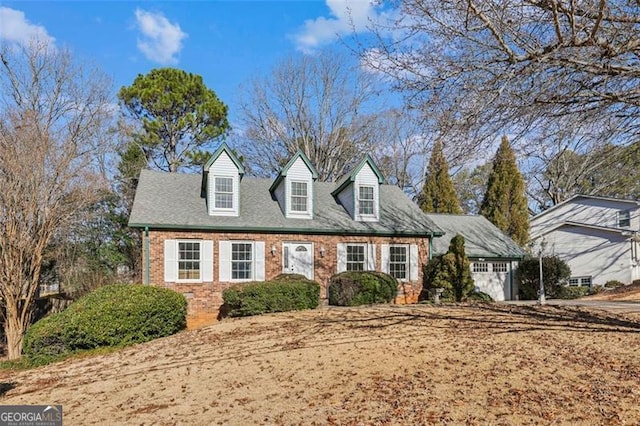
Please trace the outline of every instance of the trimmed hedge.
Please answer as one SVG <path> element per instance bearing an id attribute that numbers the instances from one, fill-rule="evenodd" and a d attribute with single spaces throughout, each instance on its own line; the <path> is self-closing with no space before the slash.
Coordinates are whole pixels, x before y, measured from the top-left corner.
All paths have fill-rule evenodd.
<path id="1" fill-rule="evenodd" d="M 152 286 L 119 284 L 102 287 L 76 301 L 63 311 L 44 318 L 32 325 L 25 335 L 23 346 L 24 354 L 32 359 L 57 357 L 77 351 L 102 347 L 115 347 L 148 341 L 173 334 L 186 327 L 187 302 L 184 296 L 172 290 Z"/>
<path id="2" fill-rule="evenodd" d="M 316 308 L 319 304 L 320 298 L 320 285 L 316 282 L 308 279 L 302 275 L 288 274 L 281 274 L 272 280 L 263 282 L 252 282 L 233 286 L 223 291 L 224 309 L 226 315 L 234 317 L 258 315 L 266 313 L 281 312 L 310 309 Z"/>
<path id="3" fill-rule="evenodd" d="M 494 301 L 492 297 L 488 294 L 484 292 L 480 291 L 475 291 L 466 296 L 465 301 L 471 301 L 488 302 L 492 302 Z"/>
<path id="4" fill-rule="evenodd" d="M 373 271 L 350 271 L 337 274 L 330 278 L 328 290 L 329 296 L 329 304 L 340 306 L 353 306 L 382 303 L 389 303 L 394 300 L 397 293 L 398 283 L 396 279 L 389 275 L 381 272 Z"/>

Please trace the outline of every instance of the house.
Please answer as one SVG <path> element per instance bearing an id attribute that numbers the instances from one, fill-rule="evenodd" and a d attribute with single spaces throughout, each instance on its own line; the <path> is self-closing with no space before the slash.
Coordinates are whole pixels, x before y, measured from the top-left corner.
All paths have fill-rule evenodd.
<path id="1" fill-rule="evenodd" d="M 244 168 L 230 149 L 223 143 L 205 165 L 201 175 L 142 171 L 128 226 L 141 229 L 143 234 L 143 279 L 145 283 L 171 288 L 187 296 L 190 317 L 215 318 L 222 304 L 222 291 L 232 285 L 243 282 L 268 280 L 282 273 L 298 273 L 321 283 L 321 298 L 327 298 L 327 282 L 334 273 L 350 270 L 382 270 L 399 279 L 401 297 L 415 300 L 422 287 L 422 266 L 429 258 L 431 240 L 443 233 L 398 187 L 383 184 L 383 177 L 372 159 L 367 154 L 350 174 L 337 183 L 318 182 L 316 169 L 302 152 L 296 153 L 273 180 L 244 176 Z"/>
<path id="2" fill-rule="evenodd" d="M 544 253 L 556 255 L 567 262 L 572 272 L 569 285 L 603 285 L 608 281 L 613 280 L 628 283 L 640 278 L 639 246 L 640 216 L 640 201 L 583 195 L 577 195 L 533 217 L 530 223 L 530 233 L 537 252 L 541 247 Z"/>
<path id="3" fill-rule="evenodd" d="M 517 245 L 514 241 L 484 217 L 480 216 L 455 215 L 450 214 L 427 214 L 428 218 L 438 227 L 444 231 L 445 235 L 434 240 L 432 248 L 434 256 L 445 254 L 448 250 L 451 239 L 458 233 L 465 238 L 465 252 L 470 261 L 471 273 L 477 290 L 487 293 L 496 301 L 513 300 L 518 299 L 518 288 L 514 273 L 525 254 L 524 250 Z"/>

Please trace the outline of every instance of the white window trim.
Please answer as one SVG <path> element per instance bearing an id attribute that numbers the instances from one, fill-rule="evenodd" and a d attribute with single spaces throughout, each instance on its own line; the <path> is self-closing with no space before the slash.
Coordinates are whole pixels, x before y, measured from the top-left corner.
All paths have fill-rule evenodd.
<path id="1" fill-rule="evenodd" d="M 472 271 L 474 273 L 489 273 L 489 266 L 488 262 L 483 262 L 477 261 L 479 262 L 473 262 Z M 474 270 L 476 269 L 476 265 L 481 266 L 479 265 L 484 265 L 486 268 L 486 270 L 478 271 Z"/>
<path id="2" fill-rule="evenodd" d="M 621 228 L 630 228 L 631 226 L 631 214 L 630 210 L 618 210 L 616 213 L 616 227 Z M 621 214 L 624 214 L 628 217 L 624 220 L 629 222 L 629 224 L 624 226 L 620 225 L 621 217 L 620 219 Z"/>
<path id="3" fill-rule="evenodd" d="M 363 269 L 355 271 L 368 271 L 368 243 L 345 243 L 345 271 L 350 271 L 348 268 L 349 263 L 348 258 L 348 246 L 357 246 L 363 248 Z M 355 263 L 354 261 L 350 263 Z"/>
<path id="4" fill-rule="evenodd" d="M 569 286 L 576 287 L 590 287 L 593 285 L 593 281 L 592 276 L 573 276 L 571 277 L 570 277 L 567 285 Z M 582 281 L 584 280 L 588 280 L 590 284 L 583 284 Z M 577 282 L 574 284 L 571 283 L 572 280 Z"/>
<path id="5" fill-rule="evenodd" d="M 492 272 L 495 273 L 506 273 L 509 271 L 508 264 L 507 262 L 492 262 Z M 497 266 L 499 265 L 504 265 L 504 270 L 496 270 L 498 269 Z"/>
<path id="6" fill-rule="evenodd" d="M 376 189 L 374 185 L 360 184 L 357 187 L 356 195 L 357 199 L 357 212 L 359 217 L 366 218 L 373 218 L 377 217 L 376 212 Z M 361 202 L 363 201 L 372 202 L 372 213 L 361 213 Z M 361 196 L 361 191 L 360 193 L 361 188 L 371 188 L 372 192 L 372 199 L 362 199 Z"/>
<path id="7" fill-rule="evenodd" d="M 308 181 L 298 180 L 291 180 L 289 183 L 289 208 L 290 212 L 294 215 L 298 214 L 301 215 L 305 214 L 305 215 L 309 213 L 310 203 L 309 197 L 310 191 L 310 185 Z M 306 191 L 307 195 L 305 196 L 293 195 L 293 183 L 302 184 L 306 184 Z M 293 210 L 293 201 L 294 197 L 301 198 L 305 198 L 306 202 L 306 210 Z"/>
<path id="8" fill-rule="evenodd" d="M 223 212 L 235 212 L 235 192 L 236 190 L 235 185 L 235 181 L 234 176 L 224 175 L 214 175 L 213 178 L 213 210 Z M 215 203 L 216 201 L 216 195 L 219 193 L 216 190 L 216 178 L 230 179 L 231 181 L 232 189 L 231 193 L 231 197 L 232 207 L 228 208 L 216 207 Z M 230 194 L 227 192 L 221 192 L 221 194 Z"/>
<path id="9" fill-rule="evenodd" d="M 406 251 L 405 256 L 405 278 L 395 278 L 401 282 L 409 282 L 411 273 L 410 268 L 411 268 L 410 255 L 410 244 L 389 244 L 388 247 L 387 273 L 389 273 L 392 277 L 391 270 L 391 249 L 397 247 L 404 247 Z"/>
<path id="10" fill-rule="evenodd" d="M 229 266 L 230 282 L 245 282 L 256 281 L 256 249 L 254 241 L 232 240 L 231 239 L 229 249 Z M 250 244 L 252 257 L 251 262 L 251 278 L 245 278 L 239 279 L 237 278 L 233 279 L 233 244 Z"/>
<path id="11" fill-rule="evenodd" d="M 197 240 L 181 239 L 176 241 L 176 283 L 203 283 L 203 240 Z M 179 279 L 180 271 L 179 265 L 180 261 L 180 243 L 197 243 L 199 247 L 198 249 L 199 253 L 199 261 L 198 259 L 199 267 L 199 274 L 200 278 L 196 279 Z"/>

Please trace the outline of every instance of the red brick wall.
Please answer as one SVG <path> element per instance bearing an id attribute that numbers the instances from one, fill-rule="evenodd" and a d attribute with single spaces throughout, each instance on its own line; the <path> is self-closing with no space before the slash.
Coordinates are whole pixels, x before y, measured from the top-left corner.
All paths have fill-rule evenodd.
<path id="1" fill-rule="evenodd" d="M 265 241 L 265 278 L 269 280 L 282 272 L 283 264 L 282 242 L 314 242 L 314 261 L 315 265 L 314 278 L 321 286 L 321 298 L 327 299 L 326 289 L 329 278 L 337 272 L 337 243 L 369 243 L 376 244 L 376 267 L 380 270 L 381 260 L 381 244 L 417 244 L 419 253 L 419 278 L 417 282 L 400 283 L 396 303 L 415 303 L 422 286 L 422 264 L 428 260 L 428 238 L 401 238 L 346 236 L 238 233 L 150 230 L 150 284 L 167 287 L 186 295 L 189 302 L 189 315 L 191 324 L 212 322 L 217 317 L 222 303 L 222 291 L 235 283 L 222 283 L 217 280 L 219 276 L 218 262 L 219 258 L 219 249 L 218 242 L 222 240 Z M 199 239 L 210 240 L 214 242 L 213 282 L 190 284 L 164 282 L 164 243 L 165 239 Z M 145 253 L 146 245 L 143 240 L 143 269 L 145 266 Z M 270 252 L 273 245 L 278 249 L 274 255 Z M 325 249 L 324 257 L 319 254 L 321 246 Z M 146 271 L 142 270 L 142 276 L 145 277 Z"/>

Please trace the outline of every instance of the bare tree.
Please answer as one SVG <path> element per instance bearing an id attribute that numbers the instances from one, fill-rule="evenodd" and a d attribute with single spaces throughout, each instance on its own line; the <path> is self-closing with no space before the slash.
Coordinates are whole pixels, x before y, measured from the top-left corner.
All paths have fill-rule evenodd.
<path id="1" fill-rule="evenodd" d="M 104 127 L 111 113 L 108 82 L 102 74 L 94 70 L 88 72 L 74 63 L 68 52 L 57 49 L 43 42 L 34 41 L 28 47 L 4 46 L 0 54 L 2 71 L 0 75 L 0 210 L 0 296 L 4 305 L 3 316 L 9 359 L 17 359 L 21 354 L 23 335 L 29 324 L 41 276 L 43 256 L 48 245 L 57 234 L 63 233 L 76 214 L 97 199 L 103 186 L 98 161 L 108 143 L 102 138 L 108 134 Z"/>
<path id="2" fill-rule="evenodd" d="M 494 142 L 496 134 L 507 132 L 513 138 L 530 135 L 559 117 L 575 117 L 579 124 L 588 115 L 606 132 L 614 128 L 609 142 L 618 143 L 635 139 L 639 133 L 640 91 L 640 8 L 635 0 L 574 1 L 548 0 L 399 0 L 391 4 L 394 10 L 387 22 L 381 19 L 373 23 L 377 41 L 374 46 L 363 46 L 363 58 L 369 67 L 391 75 L 407 96 L 408 102 L 421 109 L 434 128 L 458 136 L 457 142 L 468 152 L 478 151 L 480 141 Z"/>
<path id="3" fill-rule="evenodd" d="M 316 167 L 322 180 L 336 180 L 365 152 L 371 152 L 377 141 L 375 133 L 378 107 L 373 78 L 348 65 L 349 61 L 333 53 L 325 52 L 315 56 L 300 56 L 290 57 L 277 65 L 267 77 L 257 78 L 245 90 L 240 104 L 244 129 L 242 137 L 242 152 L 255 174 L 269 176 L 277 172 L 291 155 L 301 149 Z"/>
<path id="4" fill-rule="evenodd" d="M 386 178 L 388 183 L 402 188 L 407 194 L 415 196 L 419 193 L 424 180 L 426 165 L 426 160 L 432 144 L 431 140 L 423 136 L 419 121 L 410 110 L 391 109 L 379 115 L 377 123 L 377 137 L 380 142 L 376 149 L 372 154 L 377 164 Z"/>

